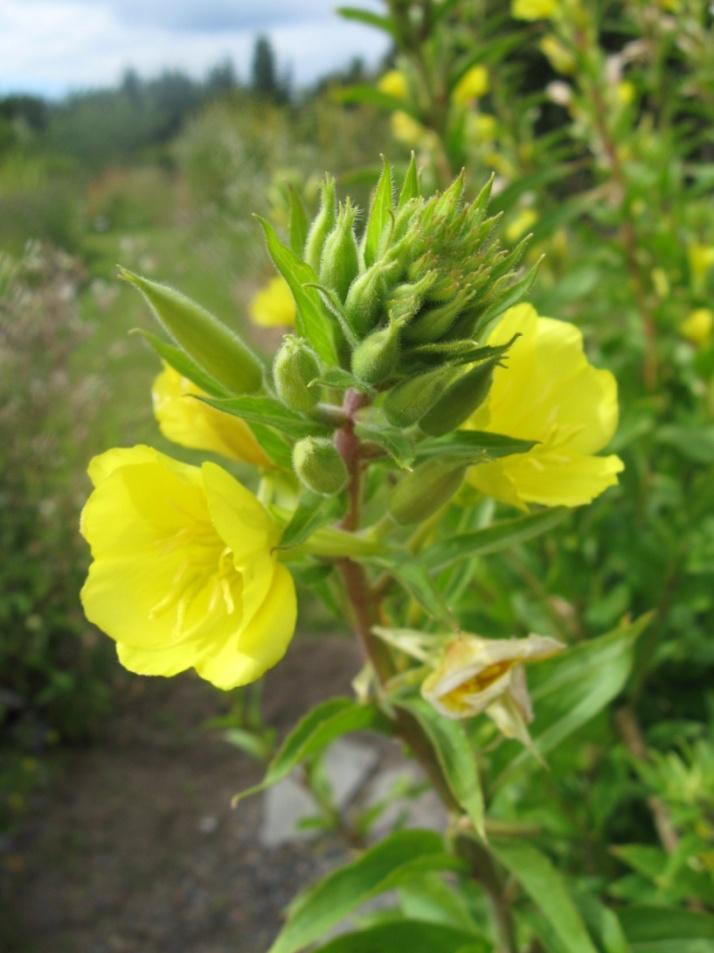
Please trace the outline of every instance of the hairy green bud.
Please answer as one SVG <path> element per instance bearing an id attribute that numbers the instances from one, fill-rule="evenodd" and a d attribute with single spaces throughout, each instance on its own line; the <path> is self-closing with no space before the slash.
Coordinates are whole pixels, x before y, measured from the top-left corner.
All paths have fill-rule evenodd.
<path id="1" fill-rule="evenodd" d="M 392 491 L 389 501 L 389 511 L 394 520 L 403 525 L 415 523 L 428 518 L 450 499 L 458 490 L 462 484 L 466 468 L 462 461 L 430 459 L 416 467 L 413 471 L 404 476 Z"/>
<path id="2" fill-rule="evenodd" d="M 472 367 L 464 372 L 448 387 L 443 395 L 420 421 L 420 426 L 423 431 L 433 436 L 443 435 L 459 427 L 478 407 L 485 399 L 491 386 L 494 369 L 500 361 L 500 356 L 495 356 Z"/>
<path id="3" fill-rule="evenodd" d="M 233 394 L 240 395 L 254 392 L 262 388 L 263 368 L 258 358 L 230 328 L 207 310 L 178 291 L 166 285 L 158 283 L 121 269 L 120 276 L 138 289 L 146 300 L 158 322 L 197 365 Z"/>
<path id="4" fill-rule="evenodd" d="M 381 312 L 385 295 L 387 278 L 396 270 L 396 263 L 380 261 L 374 264 L 355 280 L 349 289 L 345 303 L 345 316 L 350 325 L 360 337 L 369 333 L 377 322 Z"/>
<path id="5" fill-rule="evenodd" d="M 349 288 L 359 271 L 359 252 L 354 230 L 354 224 L 357 208 L 348 200 L 340 206 L 335 227 L 326 238 L 320 264 L 319 277 L 320 283 L 334 290 L 343 302 Z"/>
<path id="6" fill-rule="evenodd" d="M 405 330 L 405 340 L 412 344 L 431 343 L 437 341 L 448 332 L 456 318 L 464 308 L 465 302 L 469 300 L 469 293 L 465 291 L 458 293 L 448 302 L 442 305 L 423 309 L 409 325 Z"/>
<path id="7" fill-rule="evenodd" d="M 398 427 L 407 427 L 419 422 L 434 404 L 458 372 L 452 366 L 442 366 L 399 383 L 386 394 L 382 407 L 385 415 L 390 423 Z"/>
<path id="8" fill-rule="evenodd" d="M 391 322 L 388 326 L 374 332 L 361 342 L 354 351 L 352 357 L 352 371 L 356 377 L 372 385 L 377 385 L 389 378 L 396 368 L 400 351 L 400 328 L 396 322 Z"/>
<path id="9" fill-rule="evenodd" d="M 319 273 L 321 256 L 328 235 L 335 226 L 336 218 L 336 201 L 335 180 L 330 176 L 326 176 L 321 189 L 321 202 L 318 214 L 311 224 L 306 241 L 304 255 L 305 261 L 312 267 L 316 274 Z"/>
<path id="10" fill-rule="evenodd" d="M 289 408 L 299 411 L 310 411 L 320 398 L 320 388 L 308 386 L 320 373 L 320 365 L 316 354 L 303 339 L 290 335 L 284 338 L 280 348 L 275 356 L 273 364 L 273 380 L 279 398 Z"/>
<path id="11" fill-rule="evenodd" d="M 304 486 L 311 491 L 324 495 L 333 495 L 339 493 L 348 483 L 348 474 L 344 461 L 333 443 L 328 438 L 305 437 L 294 445 L 292 458 L 294 471 Z"/>

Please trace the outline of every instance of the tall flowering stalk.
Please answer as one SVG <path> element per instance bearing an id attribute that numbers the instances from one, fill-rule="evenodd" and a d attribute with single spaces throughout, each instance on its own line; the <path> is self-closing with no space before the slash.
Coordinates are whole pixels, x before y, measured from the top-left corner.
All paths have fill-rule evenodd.
<path id="1" fill-rule="evenodd" d="M 503 892 L 502 852 L 489 848 L 488 762 L 488 753 L 514 737 L 542 759 L 549 748 L 538 728 L 538 709 L 529 696 L 523 664 L 536 663 L 557 680 L 566 645 L 548 636 L 491 639 L 462 631 L 455 572 L 461 592 L 478 573 L 483 555 L 545 531 L 565 516 L 565 508 L 585 504 L 617 480 L 618 457 L 597 455 L 612 435 L 618 414 L 613 376 L 589 366 L 578 330 L 517 303 L 532 285 L 536 269 L 522 270 L 525 240 L 509 250 L 498 241 L 497 217 L 488 215 L 490 181 L 472 201 L 465 201 L 462 176 L 441 193 L 422 195 L 414 159 L 397 185 L 386 161 L 360 233 L 358 211 L 349 199 L 338 202 L 334 180 L 325 178 L 320 209 L 311 224 L 296 201 L 286 243 L 268 222 L 262 222 L 269 252 L 294 304 L 295 330 L 284 336 L 270 367 L 218 319 L 174 290 L 124 271 L 148 302 L 167 338 L 149 337 L 166 365 L 154 385 L 154 406 L 163 434 L 179 444 L 220 455 L 224 462 L 190 466 L 144 446 L 109 451 L 91 462 L 93 487 L 81 524 L 94 556 L 82 597 L 87 616 L 117 642 L 119 661 L 132 672 L 169 676 L 190 668 L 222 690 L 254 681 L 283 657 L 296 627 L 295 579 L 310 577 L 339 588 L 367 663 L 357 700 L 330 700 L 302 721 L 270 767 L 263 786 L 272 783 L 302 760 L 316 757 L 339 734 L 372 726 L 400 738 L 421 764 L 453 817 L 447 838 L 411 832 L 394 833 L 362 857 L 367 882 L 381 850 L 395 867 L 419 857 L 419 870 L 455 870 L 464 881 L 478 880 L 493 913 L 493 936 L 503 951 L 516 951 L 516 929 Z M 295 906 L 271 953 L 290 953 L 313 943 L 344 913 L 344 895 L 331 877 Z M 526 512 L 493 522 L 493 507 L 476 497 L 474 489 Z M 254 493 L 230 472 L 236 462 L 253 468 Z M 628 652 L 635 629 L 619 631 L 615 654 Z M 464 97 L 478 88 L 475 74 L 462 87 Z M 472 734 L 461 723 L 476 718 Z"/>

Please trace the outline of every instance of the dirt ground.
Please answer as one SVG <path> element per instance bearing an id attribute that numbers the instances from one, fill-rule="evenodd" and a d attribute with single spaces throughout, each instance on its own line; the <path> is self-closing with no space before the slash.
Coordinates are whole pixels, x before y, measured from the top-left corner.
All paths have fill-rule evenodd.
<path id="1" fill-rule="evenodd" d="M 281 911 L 294 894 L 345 855 L 343 845 L 329 838 L 266 850 L 257 842 L 262 809 L 260 797 L 244 800 L 236 811 L 230 808 L 231 795 L 260 778 L 260 766 L 201 725 L 225 709 L 225 696 L 190 675 L 175 680 L 131 678 L 119 692 L 115 713 L 100 743 L 93 747 L 65 753 L 52 786 L 39 797 L 24 828 L 13 838 L 11 862 L 4 864 L 2 898 L 6 912 L 0 942 L 3 953 L 264 953 L 278 930 Z M 265 718 L 284 733 L 313 703 L 334 693 L 349 693 L 350 681 L 360 666 L 353 646 L 347 639 L 296 640 L 287 658 L 265 681 Z"/>

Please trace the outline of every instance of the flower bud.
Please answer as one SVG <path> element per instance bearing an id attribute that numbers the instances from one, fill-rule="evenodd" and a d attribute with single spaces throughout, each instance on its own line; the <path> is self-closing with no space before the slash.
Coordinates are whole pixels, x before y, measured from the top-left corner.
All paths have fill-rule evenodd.
<path id="1" fill-rule="evenodd" d="M 331 495 L 339 493 L 347 485 L 348 475 L 344 461 L 332 442 L 326 438 L 305 437 L 295 444 L 292 457 L 294 470 L 299 479 L 307 489 L 322 495 Z"/>
<path id="2" fill-rule="evenodd" d="M 352 283 L 349 289 L 345 303 L 345 314 L 348 322 L 359 336 L 363 336 L 369 333 L 377 322 L 382 308 L 385 292 L 386 279 L 396 269 L 396 263 L 390 262 L 378 261 L 369 268 Z"/>
<path id="3" fill-rule="evenodd" d="M 317 274 L 320 268 L 321 255 L 328 235 L 334 227 L 336 219 L 336 203 L 335 180 L 327 175 L 321 189 L 321 203 L 319 212 L 310 227 L 306 241 L 304 256 L 305 260 Z"/>
<path id="4" fill-rule="evenodd" d="M 394 371 L 399 357 L 400 347 L 400 332 L 399 325 L 395 322 L 391 322 L 388 326 L 373 333 L 358 345 L 352 356 L 352 371 L 355 376 L 369 384 L 378 385 L 388 378 Z"/>
<path id="5" fill-rule="evenodd" d="M 386 394 L 382 407 L 385 415 L 390 423 L 398 427 L 408 427 L 418 422 L 439 398 L 444 389 L 458 372 L 453 367 L 444 366 L 408 379 L 396 385 Z"/>
<path id="6" fill-rule="evenodd" d="M 425 519 L 432 515 L 456 493 L 462 484 L 466 468 L 463 463 L 450 460 L 430 459 L 420 465 L 401 479 L 392 492 L 389 501 L 389 511 L 394 520 L 403 525 L 415 523 Z"/>
<path id="7" fill-rule="evenodd" d="M 499 355 L 482 362 L 465 371 L 447 388 L 445 392 L 420 421 L 420 429 L 433 436 L 439 436 L 458 428 L 485 399 L 492 383 L 493 371 L 501 359 Z"/>
<path id="8" fill-rule="evenodd" d="M 233 394 L 241 395 L 259 390 L 262 384 L 262 367 L 258 358 L 229 327 L 200 305 L 173 288 L 150 280 L 121 269 L 120 276 L 133 285 L 141 292 L 159 323 L 185 352 L 207 373 Z"/>
<path id="9" fill-rule="evenodd" d="M 451 300 L 442 305 L 423 309 L 408 326 L 405 331 L 405 340 L 413 344 L 429 343 L 437 341 L 445 335 L 452 325 L 456 318 L 463 310 L 470 297 L 468 292 L 463 291 L 455 294 Z"/>
<path id="10" fill-rule="evenodd" d="M 359 253 L 354 231 L 356 208 L 348 199 L 339 209 L 336 225 L 327 237 L 322 252 L 319 274 L 320 283 L 336 292 L 341 301 L 345 300 L 349 288 L 359 271 Z"/>
<path id="11" fill-rule="evenodd" d="M 320 388 L 308 386 L 320 375 L 320 366 L 316 354 L 304 340 L 291 335 L 285 337 L 275 357 L 273 365 L 273 378 L 278 397 L 289 408 L 299 411 L 310 411 L 319 400 Z"/>

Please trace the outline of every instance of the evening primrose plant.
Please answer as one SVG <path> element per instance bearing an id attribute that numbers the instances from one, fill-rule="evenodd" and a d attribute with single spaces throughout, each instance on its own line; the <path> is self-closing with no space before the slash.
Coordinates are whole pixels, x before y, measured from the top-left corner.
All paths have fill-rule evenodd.
<path id="1" fill-rule="evenodd" d="M 370 729 L 398 738 L 423 769 L 451 818 L 445 832 L 396 830 L 298 898 L 270 952 L 389 950 L 420 936 L 430 950 L 521 950 L 559 934 L 570 950 L 596 949 L 559 873 L 507 817 L 508 805 L 496 796 L 504 784 L 542 768 L 550 750 L 602 709 L 623 684 L 640 624 L 628 624 L 571 652 L 565 641 L 543 634 L 495 638 L 469 629 L 460 602 L 485 558 L 547 531 L 616 483 L 623 464 L 615 454 L 602 454 L 617 424 L 617 390 L 613 375 L 588 363 L 580 331 L 524 304 L 538 267 L 523 268 L 527 239 L 507 248 L 499 239 L 498 216 L 488 214 L 491 179 L 468 201 L 461 174 L 442 192 L 423 195 L 414 158 L 398 183 L 386 160 L 366 216 L 325 177 L 318 212 L 311 222 L 294 194 L 287 238 L 261 219 L 268 250 L 293 304 L 295 319 L 268 366 L 230 327 L 178 291 L 125 270 L 120 274 L 144 296 L 165 336 L 145 335 L 164 363 L 152 390 L 157 421 L 168 440 L 213 456 L 193 466 L 144 445 L 110 450 L 90 463 L 91 491 L 80 524 L 93 558 L 81 597 L 87 617 L 115 641 L 120 664 L 137 674 L 171 676 L 189 669 L 224 691 L 254 682 L 282 659 L 294 635 L 301 587 L 350 618 L 365 661 L 352 698 L 330 698 L 304 717 L 273 756 L 260 791 L 304 763 L 310 768 L 340 734 Z M 371 917 L 335 942 L 324 936 L 368 899 L 397 885 L 411 896 L 384 919 Z M 538 918 L 511 906 L 506 879 L 515 876 L 542 911 Z M 564 896 L 557 909 L 540 901 L 536 881 Z M 494 519 L 498 499 L 522 514 Z M 451 890 L 469 916 L 449 913 Z M 429 894 L 433 910 L 446 906 L 437 919 L 425 913 Z M 573 709 L 573 689 L 587 702 Z"/>

